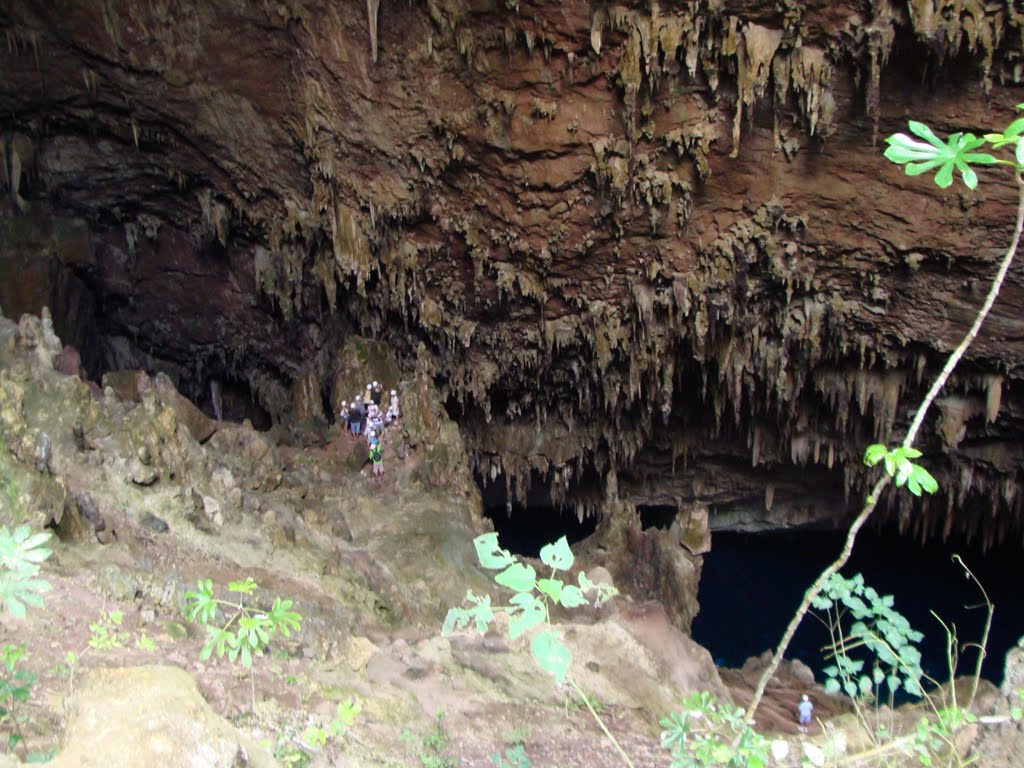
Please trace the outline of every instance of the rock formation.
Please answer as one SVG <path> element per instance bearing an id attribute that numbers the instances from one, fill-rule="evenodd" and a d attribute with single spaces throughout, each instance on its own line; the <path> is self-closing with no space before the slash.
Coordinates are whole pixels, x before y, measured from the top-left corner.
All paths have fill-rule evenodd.
<path id="1" fill-rule="evenodd" d="M 1024 97 L 1024 16 L 1011 0 L 909 0 L 628 2 L 306 1 L 249 4 L 107 0 L 59 7 L 39 0 L 11 0 L 0 12 L 8 48 L 0 66 L 6 188 L 0 303 L 8 316 L 51 303 L 57 329 L 95 379 L 108 368 L 162 371 L 195 400 L 220 381 L 226 417 L 322 423 L 350 393 L 335 388 L 346 341 L 356 333 L 381 340 L 438 383 L 481 481 L 506 483 L 513 499 L 537 483 L 581 516 L 602 512 L 612 491 L 625 510 L 653 505 L 708 509 L 712 528 L 839 522 L 864 486 L 863 446 L 898 437 L 927 380 L 969 323 L 1008 235 L 1013 199 L 1010 180 L 992 173 L 976 194 L 908 179 L 882 159 L 878 140 L 915 117 L 946 131 L 1003 127 Z M 987 542 L 1022 536 L 1020 291 L 1020 269 L 930 421 L 922 446 L 943 491 L 922 504 L 901 495 L 888 512 L 920 536 L 964 533 Z"/>

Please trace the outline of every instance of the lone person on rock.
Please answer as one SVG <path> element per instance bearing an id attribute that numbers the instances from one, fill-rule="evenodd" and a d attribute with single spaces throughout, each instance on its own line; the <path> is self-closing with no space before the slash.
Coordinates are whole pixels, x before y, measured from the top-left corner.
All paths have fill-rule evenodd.
<path id="1" fill-rule="evenodd" d="M 808 695 L 804 694 L 798 706 L 799 722 L 799 728 L 800 732 L 805 733 L 809 730 L 807 727 L 811 721 L 812 714 L 814 709 L 813 704 L 810 700 Z"/>

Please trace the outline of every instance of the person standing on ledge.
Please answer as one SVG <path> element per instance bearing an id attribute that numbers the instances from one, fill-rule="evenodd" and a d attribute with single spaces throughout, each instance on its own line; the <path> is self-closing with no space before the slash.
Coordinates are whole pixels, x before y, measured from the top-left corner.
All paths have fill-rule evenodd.
<path id="1" fill-rule="evenodd" d="M 807 733 L 808 729 L 807 727 L 811 721 L 812 714 L 814 709 L 813 704 L 810 700 L 808 695 L 804 694 L 798 706 L 799 722 L 799 730 L 803 733 Z"/>
<path id="2" fill-rule="evenodd" d="M 398 395 L 396 390 L 392 389 L 390 392 L 390 399 L 385 420 L 388 424 L 398 419 L 400 415 Z"/>
<path id="3" fill-rule="evenodd" d="M 349 407 L 349 423 L 352 434 L 357 437 L 360 435 L 362 422 L 364 417 L 363 405 L 356 395 Z"/>
<path id="4" fill-rule="evenodd" d="M 383 475 L 382 448 L 378 441 L 374 441 L 370 443 L 369 457 L 372 463 L 372 474 L 375 479 Z"/>

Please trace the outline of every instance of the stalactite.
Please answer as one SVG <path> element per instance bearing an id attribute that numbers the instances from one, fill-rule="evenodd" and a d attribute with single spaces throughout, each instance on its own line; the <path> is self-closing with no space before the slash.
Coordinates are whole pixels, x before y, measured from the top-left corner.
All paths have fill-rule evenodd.
<path id="1" fill-rule="evenodd" d="M 380 0 L 366 0 L 370 42 L 371 46 L 371 58 L 373 63 L 377 63 L 378 53 L 378 15 Z"/>

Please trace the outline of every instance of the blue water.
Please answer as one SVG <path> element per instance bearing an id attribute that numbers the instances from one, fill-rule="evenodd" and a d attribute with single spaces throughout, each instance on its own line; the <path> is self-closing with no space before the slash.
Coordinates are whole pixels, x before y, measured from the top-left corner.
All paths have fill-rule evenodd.
<path id="1" fill-rule="evenodd" d="M 1024 558 L 1020 549 L 1006 549 L 982 554 L 969 548 L 937 543 L 924 547 L 893 532 L 861 532 L 849 564 L 842 570 L 846 577 L 860 572 L 879 593 L 895 596 L 895 608 L 907 618 L 914 628 L 924 633 L 922 665 L 926 673 L 940 680 L 948 679 L 945 633 L 929 611 L 933 610 L 948 624 L 955 624 L 960 643 L 980 641 L 985 612 L 968 608 L 981 602 L 980 592 L 950 556 L 959 553 L 981 582 L 996 606 L 983 676 L 997 684 L 1001 682 L 1006 653 L 1024 633 Z M 764 534 L 714 533 L 711 552 L 705 557 L 699 595 L 701 609 L 693 624 L 693 638 L 709 649 L 719 666 L 740 667 L 746 659 L 776 646 L 806 589 L 842 547 L 842 535 L 816 532 L 784 532 Z M 822 653 L 829 636 L 823 625 L 808 616 L 797 633 L 786 657 L 799 659 L 812 667 L 820 683 L 825 662 Z M 968 648 L 960 654 L 960 675 L 972 671 L 977 656 Z"/>

